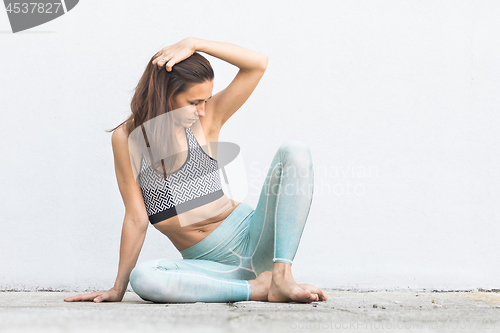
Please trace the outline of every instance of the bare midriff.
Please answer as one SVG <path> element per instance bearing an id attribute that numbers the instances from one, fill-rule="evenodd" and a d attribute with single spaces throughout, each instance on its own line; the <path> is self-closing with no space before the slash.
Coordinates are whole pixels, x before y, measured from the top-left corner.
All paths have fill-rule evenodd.
<path id="1" fill-rule="evenodd" d="M 231 199 L 224 194 L 222 197 L 210 203 L 154 224 L 154 227 L 170 239 L 174 246 L 180 251 L 184 250 L 198 243 L 205 238 L 219 226 L 234 210 L 240 203 Z M 195 223 L 192 221 L 200 221 Z"/>
<path id="2" fill-rule="evenodd" d="M 180 251 L 182 251 L 200 242 L 218 227 L 234 210 L 241 202 L 235 201 L 224 195 L 222 197 L 214 201 L 165 220 L 154 224 L 154 227 L 168 237 L 176 248 Z M 205 153 L 216 160 L 216 153 L 213 158 L 208 150 L 207 142 L 218 142 L 218 131 L 207 136 L 208 131 L 205 129 L 212 127 L 205 123 L 206 119 L 200 118 L 200 122 L 192 125 L 191 128 L 193 134 Z M 183 133 L 178 139 L 185 151 L 186 157 L 182 156 L 180 160 L 184 161 L 187 157 L 188 144 Z"/>

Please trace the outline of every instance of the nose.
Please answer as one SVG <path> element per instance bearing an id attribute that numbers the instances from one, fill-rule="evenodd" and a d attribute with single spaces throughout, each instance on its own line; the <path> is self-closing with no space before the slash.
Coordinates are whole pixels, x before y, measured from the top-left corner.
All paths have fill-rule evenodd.
<path id="1" fill-rule="evenodd" d="M 196 108 L 196 112 L 197 116 L 201 117 L 205 116 L 205 109 L 204 104 L 203 106 L 199 106 Z"/>

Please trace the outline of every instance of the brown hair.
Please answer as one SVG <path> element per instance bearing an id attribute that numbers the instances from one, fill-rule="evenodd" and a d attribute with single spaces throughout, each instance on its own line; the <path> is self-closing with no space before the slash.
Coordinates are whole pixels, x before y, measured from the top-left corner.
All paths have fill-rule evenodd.
<path id="1" fill-rule="evenodd" d="M 125 123 L 124 128 L 128 136 L 136 128 L 142 125 L 147 121 L 172 110 L 171 105 L 172 98 L 181 93 L 186 91 L 195 84 L 214 80 L 214 72 L 208 60 L 200 54 L 195 52 L 189 57 L 178 63 L 173 66 L 170 72 L 166 71 L 165 66 L 160 67 L 151 62 L 159 55 L 159 51 L 149 61 L 144 72 L 137 85 L 131 101 L 131 114 L 126 120 L 114 128 L 105 132 L 112 132 Z M 174 131 L 171 130 L 166 132 L 176 141 Z M 145 142 L 149 145 L 148 140 L 154 142 L 155 138 L 148 137 Z M 167 144 L 163 144 L 166 150 L 172 152 Z M 159 142 L 166 143 L 165 139 L 158 138 Z M 165 173 L 165 168 L 162 161 L 164 175 Z M 172 165 L 176 161 L 171 161 Z"/>

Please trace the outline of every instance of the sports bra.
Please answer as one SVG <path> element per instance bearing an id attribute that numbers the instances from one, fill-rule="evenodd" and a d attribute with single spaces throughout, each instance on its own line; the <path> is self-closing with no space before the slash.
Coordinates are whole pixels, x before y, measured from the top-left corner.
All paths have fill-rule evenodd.
<path id="1" fill-rule="evenodd" d="M 189 127 L 184 127 L 188 144 L 188 155 L 183 165 L 175 172 L 164 177 L 164 174 L 159 172 L 152 166 L 150 161 L 142 155 L 141 159 L 139 176 L 139 183 L 148 215 L 150 223 L 154 224 L 216 200 L 224 195 L 218 170 L 219 169 L 218 162 L 203 151 L 197 140 Z"/>

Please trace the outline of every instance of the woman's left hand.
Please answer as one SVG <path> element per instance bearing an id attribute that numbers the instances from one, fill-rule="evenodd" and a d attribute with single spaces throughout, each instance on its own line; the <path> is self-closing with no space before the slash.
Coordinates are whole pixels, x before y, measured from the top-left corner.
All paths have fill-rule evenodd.
<path id="1" fill-rule="evenodd" d="M 180 62 L 185 59 L 191 56 L 196 50 L 195 46 L 196 44 L 197 38 L 192 37 L 188 37 L 175 44 L 168 46 L 162 48 L 158 53 L 156 58 L 152 61 L 153 65 L 157 65 L 160 67 L 165 65 L 166 70 L 170 72 L 175 64 Z"/>

